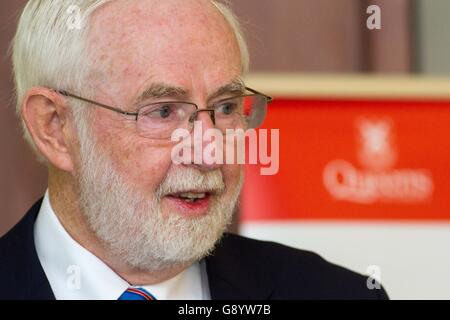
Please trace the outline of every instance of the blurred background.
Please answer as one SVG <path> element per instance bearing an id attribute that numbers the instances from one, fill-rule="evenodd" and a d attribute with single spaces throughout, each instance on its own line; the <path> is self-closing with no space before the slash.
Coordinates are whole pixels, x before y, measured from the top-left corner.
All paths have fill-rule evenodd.
<path id="1" fill-rule="evenodd" d="M 293 246 L 318 252 L 327 259 L 362 273 L 379 277 L 393 299 L 449 299 L 450 239 L 450 176 L 448 167 L 450 158 L 450 0 L 231 0 L 231 5 L 241 20 L 247 35 L 252 59 L 248 85 L 276 97 L 263 128 L 280 130 L 280 170 L 276 176 L 260 176 L 258 166 L 249 166 L 241 207 L 236 217 L 235 231 L 253 237 L 278 241 Z M 0 236 L 8 231 L 44 192 L 46 187 L 46 169 L 38 164 L 23 140 L 14 109 L 11 65 L 8 51 L 19 14 L 26 0 L 0 1 L 0 49 L 2 58 L 0 68 Z M 380 9 L 379 28 L 369 29 L 367 22 L 374 23 L 374 11 L 366 12 L 373 5 Z"/>

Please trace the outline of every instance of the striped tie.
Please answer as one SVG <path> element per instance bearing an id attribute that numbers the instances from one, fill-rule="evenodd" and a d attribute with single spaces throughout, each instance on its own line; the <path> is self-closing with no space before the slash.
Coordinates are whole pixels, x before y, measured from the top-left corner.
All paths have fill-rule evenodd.
<path id="1" fill-rule="evenodd" d="M 156 298 L 143 288 L 129 288 L 117 299 L 120 300 L 157 300 Z"/>

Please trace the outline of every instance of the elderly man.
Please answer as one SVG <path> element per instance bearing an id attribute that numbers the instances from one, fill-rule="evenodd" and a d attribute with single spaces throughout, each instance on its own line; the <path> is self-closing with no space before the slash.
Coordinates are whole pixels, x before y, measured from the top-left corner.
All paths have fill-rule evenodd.
<path id="1" fill-rule="evenodd" d="M 225 5 L 209 0 L 74 0 L 69 2 L 52 0 L 30 0 L 22 13 L 13 47 L 13 56 L 18 112 L 24 125 L 25 137 L 48 168 L 48 189 L 45 195 L 8 234 L 0 240 L 0 298 L 15 299 L 297 299 L 305 298 L 355 299 L 382 299 L 388 297 L 382 288 L 370 290 L 367 285 L 369 279 L 329 263 L 315 254 L 225 233 L 242 186 L 242 165 L 213 163 L 205 161 L 175 164 L 171 156 L 174 145 L 170 134 L 177 129 L 192 130 L 193 122 L 199 121 L 203 127 L 221 130 L 255 127 L 261 123 L 269 97 L 245 86 L 241 78 L 248 66 L 248 51 L 237 20 Z"/>

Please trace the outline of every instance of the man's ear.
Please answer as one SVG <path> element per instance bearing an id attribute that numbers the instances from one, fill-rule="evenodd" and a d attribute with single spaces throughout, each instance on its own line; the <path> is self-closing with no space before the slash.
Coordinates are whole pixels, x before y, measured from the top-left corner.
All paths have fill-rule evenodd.
<path id="1" fill-rule="evenodd" d="M 34 87 L 29 90 L 26 95 L 22 104 L 21 115 L 30 134 L 39 152 L 54 166 L 64 171 L 72 172 L 74 167 L 74 158 L 71 152 L 71 138 L 74 135 L 72 131 L 69 119 L 70 110 L 65 106 L 63 97 L 53 90 L 46 88 Z"/>

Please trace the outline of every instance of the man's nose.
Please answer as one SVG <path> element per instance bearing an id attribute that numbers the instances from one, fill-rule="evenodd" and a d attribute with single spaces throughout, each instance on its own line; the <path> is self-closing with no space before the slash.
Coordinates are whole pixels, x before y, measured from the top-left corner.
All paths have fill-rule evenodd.
<path id="1" fill-rule="evenodd" d="M 223 167 L 223 159 L 211 154 L 211 149 L 223 154 L 223 143 L 218 143 L 215 139 L 211 139 L 212 134 L 204 134 L 209 130 L 217 130 L 215 124 L 214 111 L 208 110 L 200 109 L 197 114 L 195 121 L 199 121 L 194 126 L 194 131 L 193 137 L 194 141 L 194 146 L 192 152 L 193 160 L 190 165 L 204 171 L 213 170 Z M 199 132 L 195 132 L 196 129 Z M 221 150 L 217 149 L 221 148 Z"/>
<path id="2" fill-rule="evenodd" d="M 204 130 L 211 129 L 209 128 L 214 129 L 216 125 L 215 114 L 214 110 L 210 109 L 199 109 L 196 113 L 196 115 L 194 121 L 201 121 L 203 126 Z"/>

